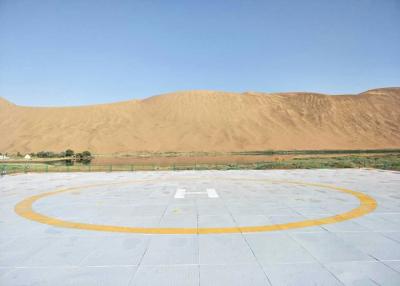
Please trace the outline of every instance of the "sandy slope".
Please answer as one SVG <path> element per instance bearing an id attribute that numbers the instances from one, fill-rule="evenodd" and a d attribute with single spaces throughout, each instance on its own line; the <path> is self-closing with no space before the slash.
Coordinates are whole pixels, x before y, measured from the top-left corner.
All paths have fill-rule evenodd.
<path id="1" fill-rule="evenodd" d="M 45 150 L 60 151 L 69 148 L 76 150 L 90 150 L 97 153 L 132 152 L 137 151 L 225 151 L 283 149 L 348 149 L 371 148 L 400 148 L 400 87 L 373 90 L 357 95 L 330 96 L 312 93 L 233 93 L 202 91 L 180 92 L 156 96 L 143 100 L 135 100 L 110 104 L 78 107 L 46 108 L 17 106 L 0 98 L 0 152 L 25 152 Z"/>

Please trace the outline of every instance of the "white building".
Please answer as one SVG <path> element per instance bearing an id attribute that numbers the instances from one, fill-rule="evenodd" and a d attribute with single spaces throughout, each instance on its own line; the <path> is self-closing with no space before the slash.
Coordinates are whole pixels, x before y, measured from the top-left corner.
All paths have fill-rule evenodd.
<path id="1" fill-rule="evenodd" d="M 24 159 L 29 160 L 31 160 L 31 156 L 28 154 L 26 154 L 24 158 Z"/>
<path id="2" fill-rule="evenodd" d="M 0 160 L 7 160 L 10 158 L 5 155 L 0 155 Z"/>

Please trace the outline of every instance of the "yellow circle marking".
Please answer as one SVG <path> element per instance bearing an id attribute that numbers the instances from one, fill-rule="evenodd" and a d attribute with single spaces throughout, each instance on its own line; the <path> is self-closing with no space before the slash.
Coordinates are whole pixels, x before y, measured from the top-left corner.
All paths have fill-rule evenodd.
<path id="1" fill-rule="evenodd" d="M 309 227 L 335 223 L 356 218 L 374 211 L 377 206 L 377 202 L 371 197 L 363 193 L 330 185 L 315 183 L 307 183 L 295 181 L 269 180 L 262 180 L 252 179 L 256 181 L 266 181 L 278 183 L 282 183 L 325 188 L 338 191 L 352 196 L 358 199 L 359 206 L 349 211 L 332 216 L 316 219 L 311 219 L 302 221 L 278 224 L 257 226 L 231 227 L 184 228 L 168 228 L 138 227 L 117 226 L 83 223 L 62 220 L 44 215 L 33 210 L 33 204 L 43 198 L 67 192 L 107 185 L 111 183 L 82 186 L 78 188 L 71 188 L 49 192 L 29 197 L 18 203 L 15 207 L 15 212 L 19 215 L 27 219 L 53 226 L 67 228 L 96 231 L 110 232 L 131 233 L 156 234 L 206 234 L 229 233 L 256 232 L 262 232 L 283 230 Z"/>

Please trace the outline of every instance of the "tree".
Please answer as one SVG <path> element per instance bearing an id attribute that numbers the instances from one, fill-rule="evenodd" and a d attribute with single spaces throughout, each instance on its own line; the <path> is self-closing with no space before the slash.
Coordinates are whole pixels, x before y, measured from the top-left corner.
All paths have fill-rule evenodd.
<path id="1" fill-rule="evenodd" d="M 82 157 L 86 158 L 90 158 L 91 156 L 91 152 L 87 151 L 83 151 L 82 153 Z"/>
<path id="2" fill-rule="evenodd" d="M 74 151 L 70 149 L 67 149 L 65 152 L 65 156 L 67 157 L 71 157 L 74 156 Z"/>

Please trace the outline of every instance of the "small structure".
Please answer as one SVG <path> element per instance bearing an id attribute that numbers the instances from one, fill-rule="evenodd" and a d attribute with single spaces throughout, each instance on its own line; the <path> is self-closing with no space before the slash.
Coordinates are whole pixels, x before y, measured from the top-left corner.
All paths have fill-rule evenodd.
<path id="1" fill-rule="evenodd" d="M 0 155 L 0 160 L 7 160 L 10 158 L 8 156 L 4 155 Z"/>
<path id="2" fill-rule="evenodd" d="M 26 154 L 24 158 L 24 159 L 29 160 L 31 160 L 31 156 L 28 154 Z"/>

